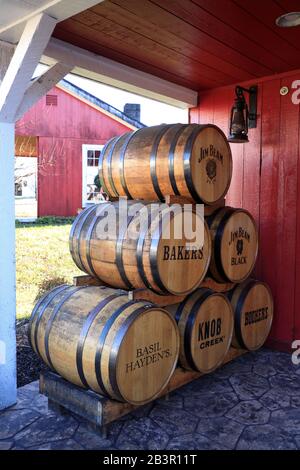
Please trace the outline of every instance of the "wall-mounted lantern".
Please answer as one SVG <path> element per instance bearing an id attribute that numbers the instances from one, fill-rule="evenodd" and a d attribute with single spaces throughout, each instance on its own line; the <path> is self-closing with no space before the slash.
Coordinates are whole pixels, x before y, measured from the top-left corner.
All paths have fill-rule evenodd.
<path id="1" fill-rule="evenodd" d="M 230 118 L 229 133 L 228 141 L 232 143 L 242 143 L 249 142 L 248 137 L 248 128 L 256 128 L 257 124 L 257 86 L 253 86 L 248 89 L 244 88 L 240 86 L 236 86 L 235 91 L 236 97 L 234 101 L 234 104 L 231 110 Z M 249 109 L 244 95 L 244 91 L 245 92 L 249 93 Z"/>

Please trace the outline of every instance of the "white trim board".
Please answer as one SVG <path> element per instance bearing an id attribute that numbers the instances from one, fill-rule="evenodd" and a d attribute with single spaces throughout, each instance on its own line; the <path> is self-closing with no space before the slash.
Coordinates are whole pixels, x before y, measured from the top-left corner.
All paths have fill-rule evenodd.
<path id="1" fill-rule="evenodd" d="M 24 97 L 25 92 L 29 86 L 32 76 L 46 45 L 48 42 L 56 23 L 54 19 L 45 14 L 39 14 L 27 22 L 19 42 L 7 68 L 5 75 L 0 86 L 0 122 L 15 122 L 15 117 L 18 109 Z"/>
<path id="2" fill-rule="evenodd" d="M 143 96 L 185 109 L 197 106 L 198 96 L 197 91 L 178 85 L 153 75 L 128 66 L 91 52 L 52 37 L 46 48 L 42 57 L 42 63 L 50 66 L 57 61 L 74 65 L 73 73 L 82 77 L 87 78 Z"/>
<path id="3" fill-rule="evenodd" d="M 76 75 L 139 95 L 184 109 L 196 107 L 198 103 L 198 92 L 194 90 L 181 86 L 160 78 L 156 76 L 125 65 L 70 44 L 55 38 L 51 38 L 43 53 L 41 60 L 42 63 L 51 67 L 58 62 L 69 65 L 73 67 L 72 73 Z M 14 46 L 0 39 L 0 46 L 6 47 L 10 49 Z"/>
<path id="4" fill-rule="evenodd" d="M 105 144 L 83 144 L 82 147 L 82 207 L 85 207 L 86 202 L 87 204 L 86 193 L 87 172 L 87 154 L 89 150 L 97 150 L 101 151 L 103 149 L 104 145 Z"/>

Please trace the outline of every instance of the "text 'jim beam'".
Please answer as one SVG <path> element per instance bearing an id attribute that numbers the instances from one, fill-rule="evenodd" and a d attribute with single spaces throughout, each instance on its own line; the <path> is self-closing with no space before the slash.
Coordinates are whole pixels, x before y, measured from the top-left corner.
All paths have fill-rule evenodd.
<path id="1" fill-rule="evenodd" d="M 231 232 L 229 244 L 229 247 L 232 243 L 236 243 L 236 248 L 237 256 L 231 258 L 231 265 L 237 265 L 246 264 L 247 262 L 247 258 L 244 254 L 242 257 L 242 255 L 244 248 L 244 240 L 246 240 L 249 244 L 250 240 L 250 235 L 247 230 L 246 230 L 241 227 L 239 227 L 239 228 Z"/>
<path id="2" fill-rule="evenodd" d="M 223 156 L 219 150 L 213 145 L 210 145 L 206 147 L 201 147 L 200 151 L 200 155 L 198 159 L 198 163 L 199 163 L 204 159 L 209 157 L 213 157 L 221 162 L 222 165 L 223 163 L 224 158 Z"/>

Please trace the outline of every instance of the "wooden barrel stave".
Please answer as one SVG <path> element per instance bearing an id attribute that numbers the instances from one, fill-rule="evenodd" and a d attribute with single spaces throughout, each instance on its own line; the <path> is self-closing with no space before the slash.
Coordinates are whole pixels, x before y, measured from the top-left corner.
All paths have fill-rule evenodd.
<path id="1" fill-rule="evenodd" d="M 106 186 L 104 178 L 103 167 L 105 157 L 108 147 L 109 147 L 113 144 L 111 143 L 118 137 L 114 137 L 110 139 L 109 139 L 104 146 L 101 151 L 99 162 L 98 172 L 100 183 L 103 189 L 106 194 L 109 194 L 109 192 Z"/>
<path id="2" fill-rule="evenodd" d="M 165 196 L 173 193 L 170 176 L 166 171 L 169 165 L 170 159 L 170 148 L 178 131 L 182 128 L 182 124 L 176 125 L 162 125 L 153 142 L 150 157 L 150 172 L 153 188 L 155 194 L 152 198 L 156 199 L 163 200 Z"/>
<path id="3" fill-rule="evenodd" d="M 78 386 L 90 388 L 99 394 L 106 394 L 115 399 L 136 404 L 142 404 L 152 400 L 158 395 L 167 383 L 175 368 L 178 356 L 179 344 L 178 330 L 174 319 L 164 310 L 144 301 L 129 301 L 126 293 L 109 288 L 90 286 L 81 287 L 63 286 L 62 291 L 57 288 L 45 295 L 39 302 L 31 318 L 29 334 L 34 349 L 46 364 L 50 365 L 57 373 Z"/>
<path id="4" fill-rule="evenodd" d="M 93 206 L 88 209 L 80 213 L 75 220 L 73 224 L 70 232 L 69 241 L 69 249 L 75 263 L 80 270 L 85 270 L 85 266 L 82 261 L 81 256 L 81 250 L 79 250 L 78 245 L 79 241 L 81 237 L 81 232 L 85 225 L 89 225 L 85 222 L 93 217 L 96 210 L 96 206 Z"/>
<path id="5" fill-rule="evenodd" d="M 126 192 L 126 187 L 122 184 L 123 174 L 123 166 L 122 161 L 119 156 L 123 154 L 129 138 L 131 138 L 132 132 L 128 132 L 121 136 L 118 140 L 113 151 L 110 166 L 111 176 L 118 196 L 124 197 L 128 196 Z"/>
<path id="6" fill-rule="evenodd" d="M 101 152 L 101 156 L 99 160 L 99 178 L 100 182 L 103 187 L 104 191 L 111 196 L 115 197 L 116 193 L 113 185 L 111 184 L 109 176 L 110 172 L 109 163 L 110 155 L 112 155 L 115 144 L 119 137 L 115 137 L 110 139 L 102 150 Z"/>
<path id="7" fill-rule="evenodd" d="M 85 218 L 83 223 L 80 228 L 80 231 L 78 231 L 76 249 L 77 247 L 77 255 L 80 259 L 85 272 L 93 276 L 96 276 L 96 272 L 92 261 L 91 252 L 91 245 L 92 235 L 96 228 L 97 224 L 109 206 L 108 203 L 102 203 L 104 204 L 95 205 L 93 210 L 89 213 L 87 218 Z"/>
<path id="8" fill-rule="evenodd" d="M 155 126 L 153 127 L 148 127 L 143 129 L 143 132 L 137 131 L 132 137 L 128 144 L 124 161 L 124 177 L 131 196 L 134 199 L 139 199 L 139 190 L 140 182 L 143 181 L 143 190 L 147 195 L 147 199 L 152 200 L 157 197 L 153 186 L 151 175 L 151 171 L 149 171 L 150 159 L 153 143 L 153 136 L 161 131 L 162 126 Z"/>
<path id="9" fill-rule="evenodd" d="M 195 201 L 200 201 L 199 195 L 197 195 L 192 186 L 192 183 L 190 178 L 190 160 L 191 156 L 192 148 L 186 149 L 192 139 L 195 132 L 199 132 L 199 127 L 195 124 L 190 124 L 189 126 L 185 126 L 178 137 L 176 145 L 174 149 L 174 156 L 173 171 L 174 185 L 176 189 L 175 195 L 192 196 Z"/>

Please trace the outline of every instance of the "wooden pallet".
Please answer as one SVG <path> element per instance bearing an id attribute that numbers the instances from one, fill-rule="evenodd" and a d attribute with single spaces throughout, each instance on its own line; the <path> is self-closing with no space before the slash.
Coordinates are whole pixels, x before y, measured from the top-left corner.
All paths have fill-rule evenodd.
<path id="1" fill-rule="evenodd" d="M 140 289 L 129 290 L 128 293 L 129 300 L 143 300 L 150 301 L 156 305 L 163 306 L 171 305 L 182 302 L 186 296 L 178 296 L 170 294 L 165 295 L 161 295 L 157 294 L 149 289 L 145 288 L 138 288 Z M 235 284 L 231 283 L 218 283 L 212 279 L 207 277 L 200 285 L 199 287 L 209 288 L 216 292 L 224 293 L 232 289 Z M 110 287 L 98 279 L 93 277 L 89 275 L 81 275 L 73 277 L 73 284 L 76 286 L 84 286 L 88 285 L 93 286 L 103 286 Z"/>
<path id="2" fill-rule="evenodd" d="M 91 427 L 105 435 L 107 430 L 106 426 L 110 423 L 140 407 L 126 403 L 122 403 L 99 395 L 92 391 L 83 389 L 68 382 L 56 374 L 51 372 L 43 372 L 40 376 L 40 393 L 47 397 L 49 408 L 64 414 L 70 412 L 84 419 Z M 185 370 L 179 367 L 175 371 L 167 386 L 159 396 L 168 398 L 169 393 L 196 379 L 204 375 L 198 372 Z M 246 350 L 231 348 L 230 349 L 223 363 L 223 365 L 246 353 Z"/>

